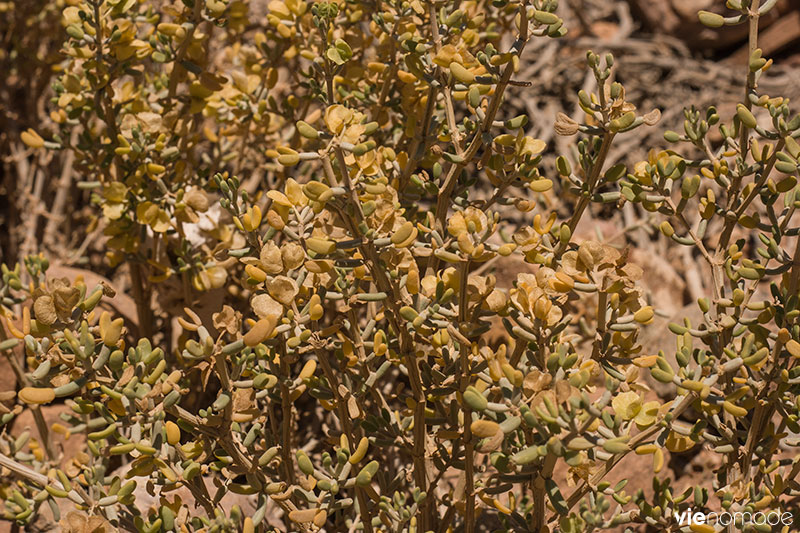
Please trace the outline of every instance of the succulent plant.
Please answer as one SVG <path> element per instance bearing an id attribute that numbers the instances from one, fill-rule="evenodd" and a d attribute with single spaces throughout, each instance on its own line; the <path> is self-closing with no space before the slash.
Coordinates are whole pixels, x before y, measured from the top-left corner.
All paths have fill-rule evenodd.
<path id="1" fill-rule="evenodd" d="M 597 89 L 579 92 L 580 121 L 560 113 L 553 128 L 559 136 L 578 136 L 574 153 L 557 156 L 553 173 L 541 164 L 548 144 L 525 133 L 529 116 L 503 117 L 504 98 L 530 38 L 558 38 L 567 32 L 555 0 L 386 3 L 271 1 L 264 17 L 245 0 L 188 0 L 167 4 L 145 0 L 77 0 L 60 3 L 65 38 L 50 106 L 53 129 L 21 133 L 28 148 L 71 151 L 106 241 L 108 265 L 128 265 L 137 312 L 136 328 L 104 305 L 114 297 L 110 287 L 50 276 L 44 254 L 2 267 L 0 349 L 19 376 L 20 390 L 0 393 L 0 423 L 7 425 L 25 409 L 32 409 L 42 438 L 0 432 L 2 517 L 24 527 L 48 511 L 69 531 L 268 531 L 274 507 L 288 530 L 440 532 L 451 525 L 475 532 L 480 514 L 495 514 L 504 531 L 582 531 L 649 526 L 660 531 L 678 531 L 673 515 L 689 508 L 748 512 L 795 509 L 799 466 L 782 450 L 797 447 L 800 382 L 800 248 L 792 221 L 800 200 L 797 187 L 800 123 L 786 99 L 759 93 L 756 82 L 772 63 L 757 48 L 758 20 L 776 2 L 729 1 L 730 18 L 702 11 L 698 18 L 709 27 L 749 23 L 751 51 L 744 98 L 730 118 L 713 109 L 685 109 L 685 132 L 665 132 L 672 149 L 653 152 L 632 169 L 608 159 L 616 138 L 659 122 L 659 110 L 639 110 L 612 79 L 613 55 L 588 52 L 585 61 Z M 579 220 L 594 205 L 622 206 L 628 202 L 652 214 L 652 227 L 707 260 L 714 292 L 697 302 L 704 320 L 668 324 L 676 340 L 674 352 L 644 353 L 639 336 L 659 311 L 638 282 L 643 273 L 622 248 L 574 237 Z M 676 494 L 662 471 L 667 455 L 703 447 L 719 455 L 721 465 L 709 486 Z M 629 494 L 606 479 L 613 466 L 632 454 L 651 455 L 655 495 Z M 65 466 L 44 437 L 50 432 L 86 438 L 86 451 Z M 505 288 L 491 272 L 491 264 L 513 254 L 533 266 Z M 184 310 L 177 314 L 153 313 L 153 300 L 177 280 Z M 69 407 L 59 423 L 47 427 L 40 408 L 57 401 Z M 670 402 L 647 396 L 649 378 L 675 387 Z M 201 316 L 196 297 L 217 291 L 216 312 Z M 253 510 L 220 505 L 226 493 L 248 496 Z M 140 487 L 159 497 L 147 510 L 136 506 Z M 492 342 L 486 334 L 494 324 L 502 324 L 502 341 Z M 560 464 L 576 483 L 560 483 L 553 475 Z M 197 509 L 169 493 L 187 488 Z M 717 531 L 704 523 L 691 531 Z"/>

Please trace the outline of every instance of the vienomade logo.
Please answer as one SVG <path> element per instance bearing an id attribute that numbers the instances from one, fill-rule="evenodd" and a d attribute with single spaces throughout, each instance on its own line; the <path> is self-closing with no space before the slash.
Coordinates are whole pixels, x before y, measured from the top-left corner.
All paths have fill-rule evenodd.
<path id="1" fill-rule="evenodd" d="M 673 510 L 671 514 L 680 526 L 685 526 L 711 524 L 726 526 L 733 525 L 740 528 L 745 525 L 770 526 L 784 526 L 793 524 L 794 520 L 793 513 L 774 510 L 766 512 L 708 512 L 694 511 L 691 507 L 681 512 Z"/>

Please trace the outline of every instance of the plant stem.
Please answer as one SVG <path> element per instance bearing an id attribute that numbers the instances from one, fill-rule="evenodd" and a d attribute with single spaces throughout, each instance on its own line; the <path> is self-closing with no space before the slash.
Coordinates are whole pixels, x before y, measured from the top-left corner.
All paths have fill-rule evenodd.
<path id="1" fill-rule="evenodd" d="M 465 464 L 465 531 L 469 532 L 474 530 L 475 510 L 474 477 L 474 445 L 471 432 L 472 411 L 467 403 L 463 401 L 462 406 L 463 422 L 464 426 L 462 436 L 465 452 L 464 460 Z M 459 292 L 459 326 L 466 325 L 468 313 L 468 292 L 469 260 L 461 262 L 461 272 Z M 458 375 L 460 393 L 463 394 L 470 382 L 471 378 L 470 360 L 471 346 L 461 342 L 460 349 L 459 376 Z"/>

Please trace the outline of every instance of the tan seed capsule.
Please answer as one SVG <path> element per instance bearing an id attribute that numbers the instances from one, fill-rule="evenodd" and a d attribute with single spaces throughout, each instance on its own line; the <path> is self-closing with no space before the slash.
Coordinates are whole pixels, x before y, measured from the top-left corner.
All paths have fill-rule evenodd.
<path id="1" fill-rule="evenodd" d="M 28 404 L 46 404 L 52 402 L 55 398 L 55 391 L 51 388 L 47 388 L 25 387 L 19 391 L 18 396 L 22 401 Z"/>
<path id="2" fill-rule="evenodd" d="M 476 420 L 469 426 L 472 434 L 480 438 L 490 437 L 495 435 L 500 429 L 499 423 L 489 420 Z"/>

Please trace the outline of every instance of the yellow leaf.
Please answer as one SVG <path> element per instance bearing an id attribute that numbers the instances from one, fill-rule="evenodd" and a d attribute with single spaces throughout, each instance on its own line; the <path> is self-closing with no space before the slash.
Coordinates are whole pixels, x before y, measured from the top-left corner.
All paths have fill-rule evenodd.
<path id="1" fill-rule="evenodd" d="M 615 413 L 625 420 L 631 420 L 642 410 L 642 401 L 639 395 L 636 392 L 630 391 L 617 395 L 612 401 L 612 407 Z"/>

